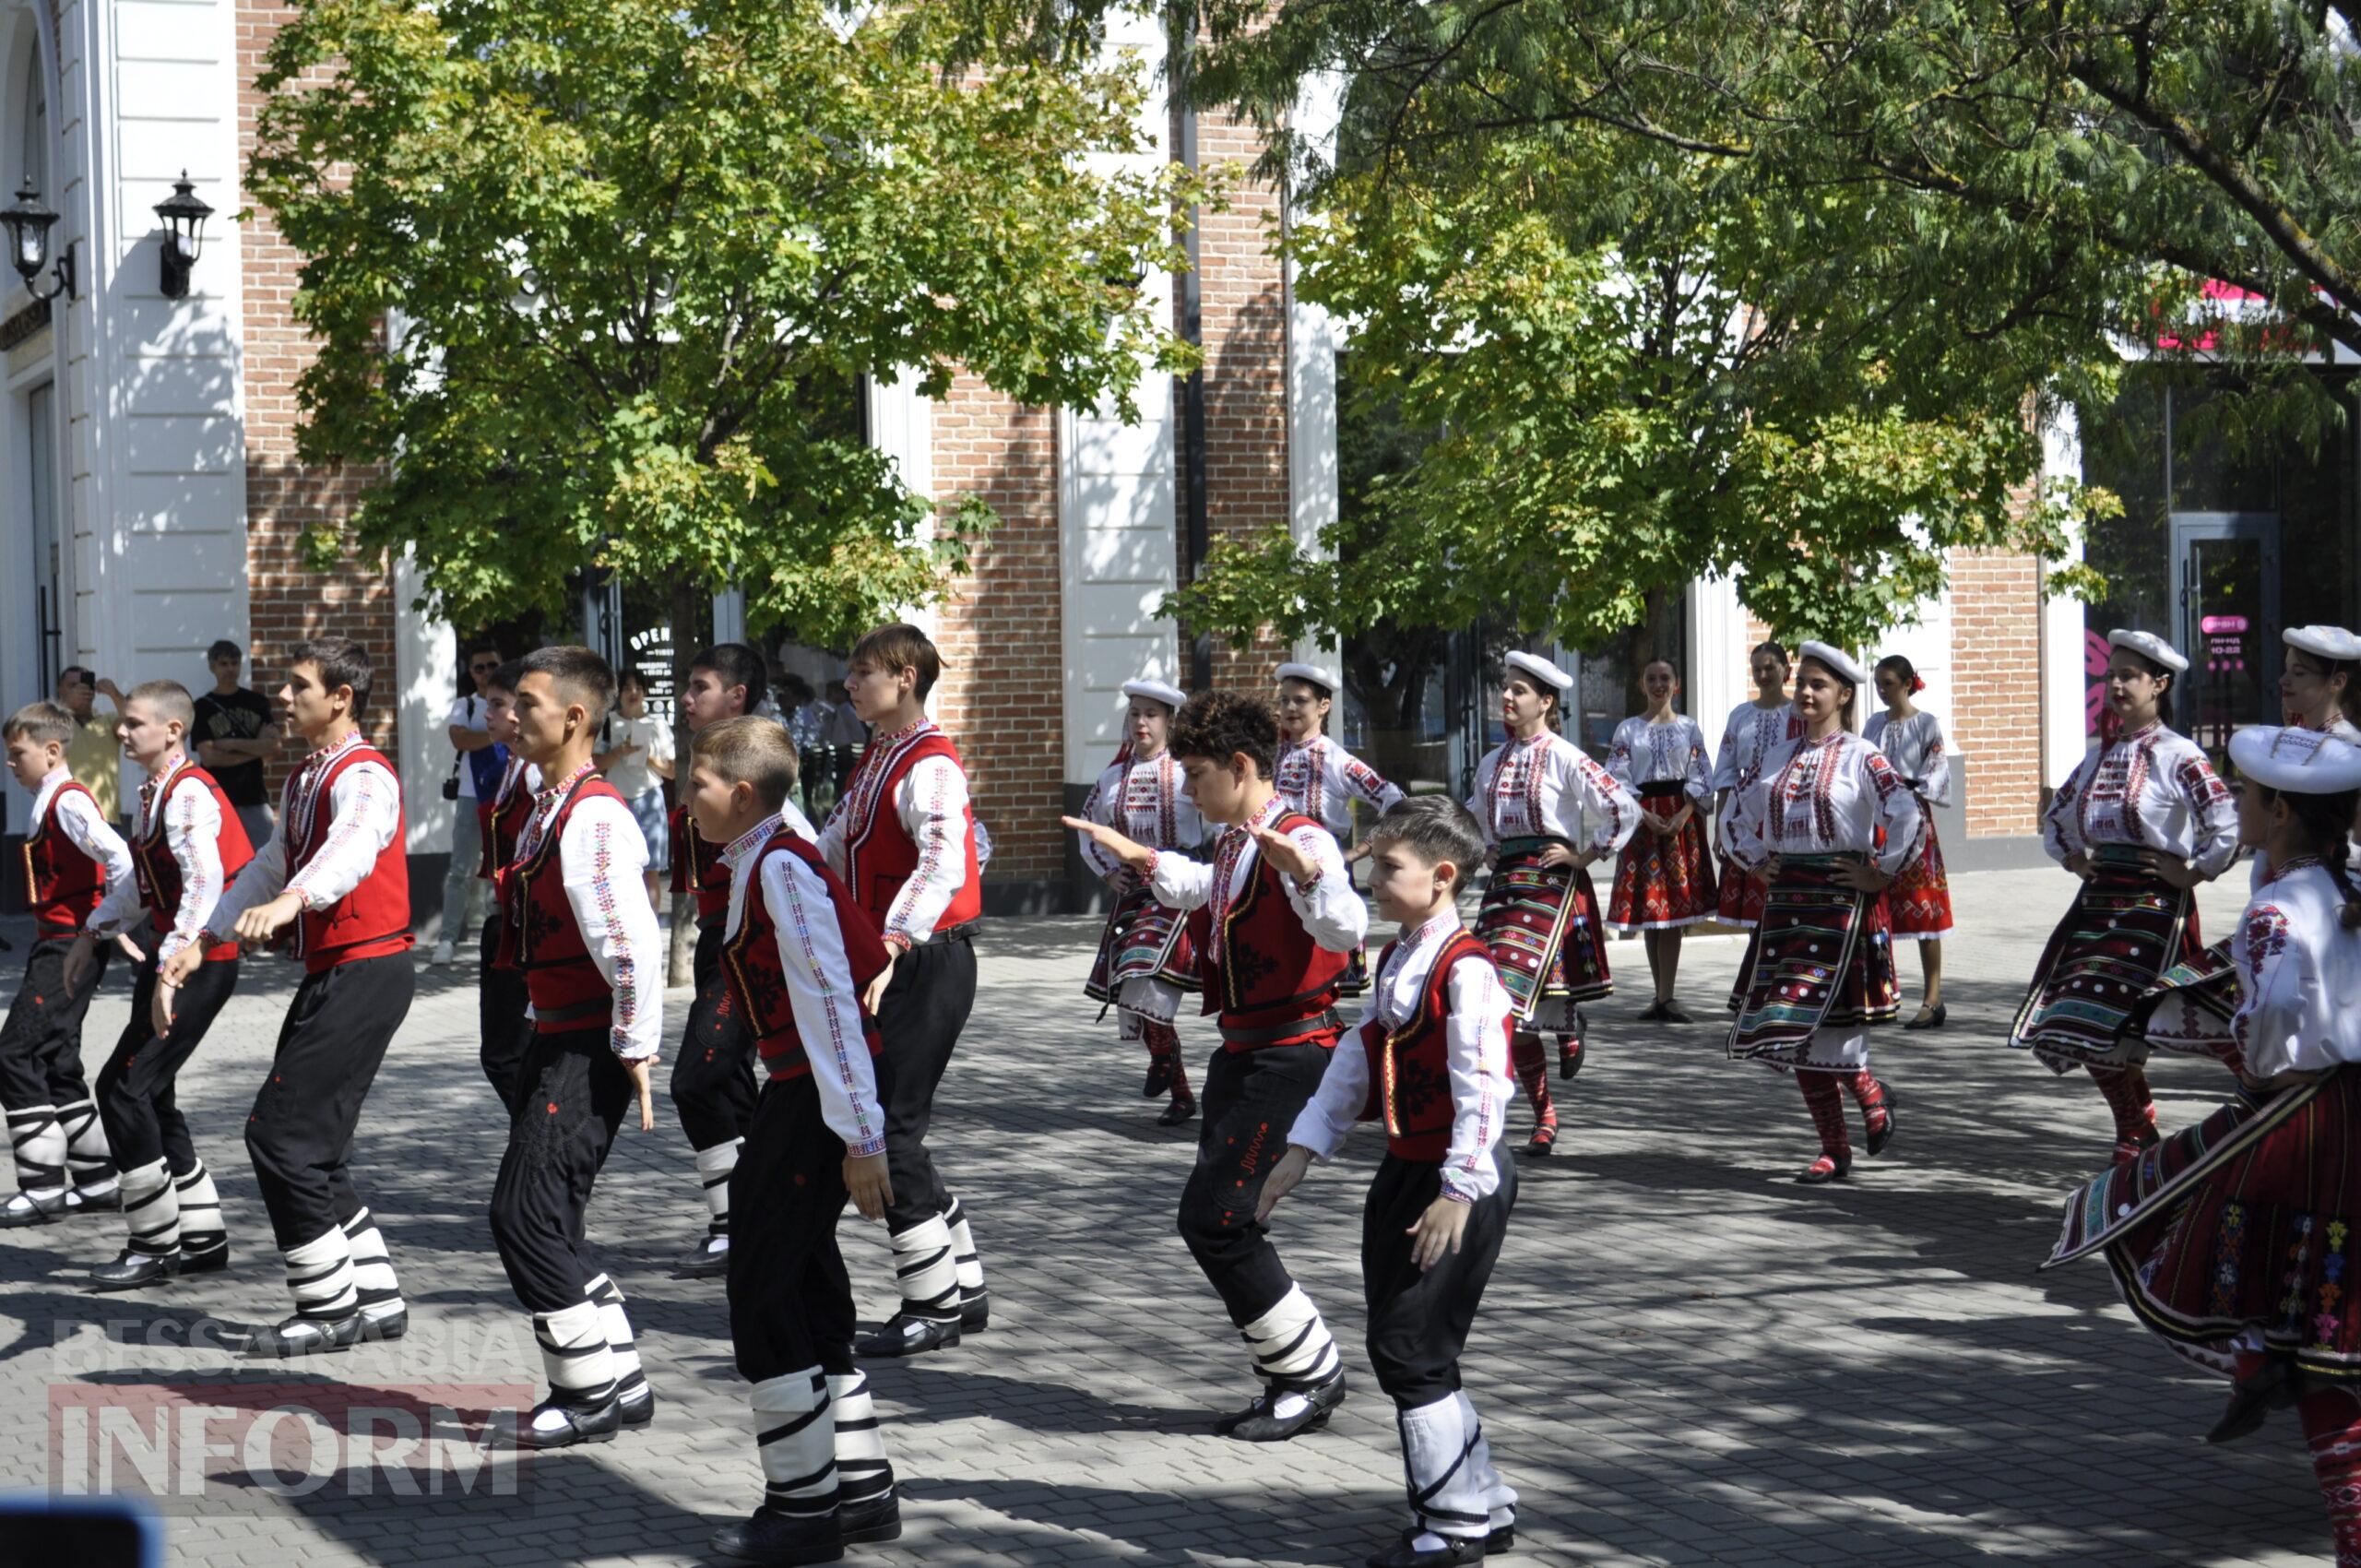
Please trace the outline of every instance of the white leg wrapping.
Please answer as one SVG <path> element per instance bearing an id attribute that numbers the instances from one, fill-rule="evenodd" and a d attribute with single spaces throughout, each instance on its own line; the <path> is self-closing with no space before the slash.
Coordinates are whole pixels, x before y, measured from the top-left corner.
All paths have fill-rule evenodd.
<path id="1" fill-rule="evenodd" d="M 363 1207 L 345 1226 L 356 1291 L 362 1313 L 371 1319 L 382 1319 L 406 1309 L 385 1241 L 369 1210 Z"/>
<path id="2" fill-rule="evenodd" d="M 956 1315 L 959 1306 L 959 1289 L 949 1231 L 943 1217 L 937 1216 L 890 1237 L 903 1310 L 916 1316 L 945 1320 Z"/>
<path id="3" fill-rule="evenodd" d="M 1464 1390 L 1454 1394 L 1464 1421 L 1474 1434 L 1467 1450 L 1476 1482 L 1481 1490 L 1488 1512 L 1490 1529 L 1513 1525 L 1519 1495 L 1495 1467 L 1479 1419 Z"/>
<path id="4" fill-rule="evenodd" d="M 752 1408 L 759 1455 L 765 1480 L 765 1506 L 782 1514 L 807 1518 L 826 1517 L 839 1503 L 834 1415 L 828 1380 L 816 1366 L 758 1382 L 752 1390 Z"/>
<path id="5" fill-rule="evenodd" d="M 20 1193 L 31 1196 L 53 1197 L 65 1190 L 69 1140 L 53 1105 L 44 1104 L 6 1112 L 6 1117 Z"/>
<path id="6" fill-rule="evenodd" d="M 616 1395 L 613 1359 L 597 1303 L 587 1301 L 554 1313 L 534 1314 L 532 1319 L 553 1402 L 577 1408 L 594 1408 L 603 1405 Z"/>
<path id="7" fill-rule="evenodd" d="M 1489 1529 L 1489 1506 L 1470 1462 L 1472 1446 L 1480 1439 L 1480 1429 L 1465 1420 L 1456 1394 L 1423 1406 L 1396 1411 L 1405 1459 L 1409 1503 L 1418 1525 L 1438 1536 L 1482 1536 Z"/>
<path id="8" fill-rule="evenodd" d="M 833 1408 L 834 1451 L 841 1504 L 849 1507 L 873 1503 L 892 1494 L 894 1479 L 865 1373 L 858 1371 L 848 1374 L 827 1376 L 826 1384 Z"/>
<path id="9" fill-rule="evenodd" d="M 609 1345 L 619 1396 L 628 1402 L 640 1398 L 647 1385 L 625 1306 L 624 1295 L 608 1275 L 601 1272 L 585 1285 L 586 1297 L 599 1308 L 601 1328 Z"/>
<path id="10" fill-rule="evenodd" d="M 347 1235 L 341 1228 L 332 1228 L 323 1235 L 283 1253 L 289 1286 L 299 1315 L 322 1319 L 341 1319 L 358 1310 L 358 1299 Z"/>
<path id="11" fill-rule="evenodd" d="M 726 1232 L 730 1215 L 730 1178 L 739 1158 L 743 1138 L 735 1139 L 694 1152 L 695 1165 L 714 1227 L 718 1232 Z"/>
<path id="12" fill-rule="evenodd" d="M 111 1197 L 118 1188 L 117 1170 L 93 1099 L 86 1098 L 58 1108 L 57 1113 L 68 1142 L 68 1159 L 73 1185 L 90 1200 Z"/>
<path id="13" fill-rule="evenodd" d="M 973 1297 L 985 1291 L 984 1277 L 970 1228 L 965 1214 L 963 1200 L 955 1196 L 943 1218 L 953 1253 L 955 1274 L 962 1298 Z"/>
<path id="14" fill-rule="evenodd" d="M 1241 1335 L 1250 1348 L 1257 1374 L 1275 1389 L 1312 1389 L 1326 1384 L 1340 1372 L 1340 1357 L 1317 1309 L 1299 1286 L 1291 1286 L 1287 1294 L 1260 1318 L 1243 1327 Z"/>
<path id="15" fill-rule="evenodd" d="M 131 1252 L 150 1256 L 172 1256 L 180 1251 L 181 1223 L 177 1189 L 161 1157 L 150 1163 L 122 1172 L 123 1208 Z"/>
<path id="16" fill-rule="evenodd" d="M 208 1169 L 200 1160 L 188 1174 L 174 1178 L 172 1185 L 176 1188 L 181 1245 L 191 1253 L 207 1252 L 227 1241 L 219 1193 Z"/>

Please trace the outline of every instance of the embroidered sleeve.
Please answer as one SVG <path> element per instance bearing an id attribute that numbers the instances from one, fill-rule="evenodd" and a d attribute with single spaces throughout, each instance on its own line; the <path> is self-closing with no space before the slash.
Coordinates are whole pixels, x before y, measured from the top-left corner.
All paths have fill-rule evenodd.
<path id="1" fill-rule="evenodd" d="M 1916 796 L 1881 752 L 1863 748 L 1862 764 L 1872 797 L 1875 825 L 1883 830 L 1883 844 L 1873 851 L 1878 868 L 1889 876 L 1896 874 L 1917 852 L 1925 823 Z"/>
<path id="2" fill-rule="evenodd" d="M 613 993 L 611 1044 L 617 1055 L 628 1061 L 656 1055 L 662 1038 L 663 960 L 656 917 L 645 888 L 646 842 L 623 802 L 602 796 L 579 801 L 568 818 L 559 847 L 564 892 L 590 956 Z"/>
<path id="3" fill-rule="evenodd" d="M 1948 751 L 1940 721 L 1930 713 L 1924 721 L 1925 745 L 1920 781 L 1922 797 L 1928 804 L 1946 805 L 1950 803 L 1951 769 Z"/>
<path id="4" fill-rule="evenodd" d="M 85 855 L 101 865 L 106 893 L 110 893 L 133 880 L 134 871 L 129 846 L 102 817 L 95 802 L 80 790 L 66 790 L 58 799 L 53 812 L 66 838 Z"/>
<path id="5" fill-rule="evenodd" d="M 222 826 L 219 807 L 211 791 L 192 780 L 188 785 L 172 789 L 164 803 L 166 845 L 181 874 L 181 897 L 171 929 L 159 946 L 157 960 L 160 965 L 174 956 L 206 928 L 224 891 L 219 840 Z"/>
<path id="6" fill-rule="evenodd" d="M 1615 730 L 1604 768 L 1608 777 L 1628 789 L 1642 781 L 1635 778 L 1632 760 L 1631 742 L 1634 727 L 1632 719 L 1626 719 Z"/>
<path id="7" fill-rule="evenodd" d="M 2237 941 L 2241 1001 L 2230 1022 L 2231 1032 L 2251 1074 L 2265 1078 L 2297 1066 L 2302 1053 L 2304 1019 L 2302 963 L 2291 948 L 2291 927 L 2284 911 L 2273 904 L 2258 901 L 2245 910 Z"/>
<path id="8" fill-rule="evenodd" d="M 1755 778 L 1732 791 L 1721 845 L 1735 864 L 1750 873 L 1762 866 L 1769 858 L 1767 822 L 1784 769 L 1764 769 Z"/>
<path id="9" fill-rule="evenodd" d="M 1738 771 L 1743 747 L 1741 722 L 1745 708 L 1733 712 L 1718 751 L 1714 755 L 1710 775 L 1710 783 L 1715 790 L 1734 789 L 1739 784 Z"/>
<path id="10" fill-rule="evenodd" d="M 1351 792 L 1369 804 L 1381 814 L 1406 797 L 1404 791 L 1363 762 L 1339 749 L 1339 755 L 1342 777 Z"/>
<path id="11" fill-rule="evenodd" d="M 2236 856 L 2238 842 L 2236 801 L 2202 754 L 2193 747 L 2175 769 L 2175 781 L 2187 802 L 2191 817 L 2195 851 L 2191 858 L 2198 871 L 2210 877 L 2222 873 Z"/>
<path id="12" fill-rule="evenodd" d="M 1330 1051 L 1321 1082 L 1296 1118 L 1287 1137 L 1290 1144 L 1301 1146 L 1323 1162 L 1334 1156 L 1369 1100 L 1369 1038 L 1373 1033 L 1382 1043 L 1385 1027 L 1372 1015 Z"/>
<path id="13" fill-rule="evenodd" d="M 1453 1107 L 1452 1137 L 1440 1171 L 1444 1192 L 1470 1203 L 1495 1191 L 1500 1178 L 1491 1153 L 1501 1134 L 1510 1088 L 1507 1068 L 1511 1005 L 1489 958 L 1470 955 L 1454 964 L 1448 978 L 1450 1014 L 1447 1028 L 1447 1056 Z"/>
<path id="14" fill-rule="evenodd" d="M 1330 952 L 1349 953 L 1360 944 L 1367 932 L 1367 907 L 1353 885 L 1335 837 L 1315 825 L 1298 827 L 1288 837 L 1319 864 L 1320 877 L 1310 893 L 1303 892 L 1290 876 L 1279 878 L 1290 905 L 1315 944 Z"/>
<path id="15" fill-rule="evenodd" d="M 331 792 L 331 819 L 323 845 L 286 885 L 288 890 L 299 893 L 306 908 L 315 910 L 330 907 L 357 888 L 374 867 L 378 856 L 394 842 L 399 824 L 400 801 L 398 786 L 390 772 L 375 763 L 355 763 L 337 775 Z"/>
<path id="16" fill-rule="evenodd" d="M 1688 723 L 1689 754 L 1686 774 L 1686 793 L 1702 807 L 1711 802 L 1714 790 L 1714 766 L 1713 758 L 1707 751 L 1703 729 L 1692 720 Z"/>
<path id="17" fill-rule="evenodd" d="M 1568 794 L 1578 802 L 1582 826 L 1597 824 L 1586 843 L 1577 844 L 1602 858 L 1621 849 L 1636 831 L 1641 814 L 1636 798 L 1603 768 L 1569 742 L 1551 749 L 1562 762 L 1561 778 Z"/>
<path id="18" fill-rule="evenodd" d="M 135 875 L 107 884 L 101 902 L 85 923 L 85 930 L 98 938 L 111 938 L 136 920 L 145 906 Z M 135 823 L 135 833 L 144 828 L 144 824 Z"/>
<path id="19" fill-rule="evenodd" d="M 2104 754 L 2104 750 L 2093 753 L 2070 773 L 2067 780 L 2055 790 L 2041 821 L 2043 845 L 2053 859 L 2062 861 L 2085 849 L 2081 835 L 2079 805 L 2082 791 L 2086 789 L 2091 772 Z"/>
<path id="20" fill-rule="evenodd" d="M 964 771 L 945 756 L 922 757 L 903 777 L 896 802 L 904 827 L 918 848 L 918 862 L 887 909 L 882 933 L 916 944 L 926 941 L 966 879 L 968 794 Z"/>
<path id="21" fill-rule="evenodd" d="M 1111 767 L 1101 773 L 1078 814 L 1086 820 L 1098 823 L 1129 832 L 1123 815 L 1121 796 L 1125 778 L 1121 768 Z M 1077 835 L 1080 855 L 1094 874 L 1104 880 L 1113 877 L 1121 865 L 1086 834 Z"/>
<path id="22" fill-rule="evenodd" d="M 769 855 L 762 861 L 762 893 L 774 927 L 790 1004 L 826 1124 L 845 1144 L 848 1155 L 865 1157 L 884 1149 L 884 1122 L 849 957 L 833 897 L 821 875 L 800 859 L 784 852 Z"/>

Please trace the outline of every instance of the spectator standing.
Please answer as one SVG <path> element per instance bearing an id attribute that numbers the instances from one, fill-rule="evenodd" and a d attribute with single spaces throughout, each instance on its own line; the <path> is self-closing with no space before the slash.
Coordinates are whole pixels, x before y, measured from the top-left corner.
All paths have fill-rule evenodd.
<path id="1" fill-rule="evenodd" d="M 70 713 L 77 727 L 65 754 L 70 777 L 91 792 L 106 823 L 120 827 L 122 817 L 120 803 L 121 744 L 115 730 L 122 704 L 121 693 L 111 680 L 100 680 L 89 667 L 69 666 L 60 673 L 55 700 Z M 95 697 L 106 695 L 110 712 L 101 719 L 95 710 Z"/>
<path id="2" fill-rule="evenodd" d="M 193 746 L 199 763 L 212 775 L 239 818 L 250 844 L 257 849 L 270 840 L 275 826 L 265 772 L 265 759 L 279 745 L 282 734 L 270 701 L 240 684 L 243 652 L 234 641 L 216 640 L 207 653 L 208 667 L 215 681 L 212 689 L 196 699 Z"/>
<path id="3" fill-rule="evenodd" d="M 498 647 L 486 642 L 469 647 L 465 693 L 455 701 L 446 720 L 446 731 L 456 753 L 453 776 L 445 784 L 445 796 L 458 802 L 454 814 L 450 858 L 443 891 L 441 926 L 432 962 L 440 966 L 455 962 L 455 946 L 465 940 L 474 914 L 474 901 L 481 883 L 477 874 L 482 847 L 477 799 L 495 794 L 507 761 L 507 748 L 494 742 L 488 730 L 488 705 L 476 687 L 497 671 L 503 660 Z"/>
<path id="4" fill-rule="evenodd" d="M 647 843 L 647 878 L 651 904 L 662 908 L 660 875 L 669 869 L 669 833 L 663 784 L 674 777 L 672 735 L 670 726 L 647 711 L 646 682 L 638 671 L 627 669 L 620 674 L 617 709 L 606 717 L 595 765 L 627 802 Z"/>

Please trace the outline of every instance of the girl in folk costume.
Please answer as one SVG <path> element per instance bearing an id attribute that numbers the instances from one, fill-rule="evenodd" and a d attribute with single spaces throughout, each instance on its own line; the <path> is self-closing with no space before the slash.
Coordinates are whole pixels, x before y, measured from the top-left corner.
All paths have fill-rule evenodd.
<path id="1" fill-rule="evenodd" d="M 1291 807 L 1320 822 L 1336 840 L 1348 867 L 1370 852 L 1353 846 L 1351 804 L 1358 798 L 1381 815 L 1406 794 L 1325 735 L 1324 726 L 1341 687 L 1334 670 L 1292 660 L 1276 668 L 1276 707 L 1281 740 L 1274 782 L 1277 792 Z M 1346 997 L 1362 994 L 1367 987 L 1366 953 L 1357 948 L 1338 992 Z"/>
<path id="2" fill-rule="evenodd" d="M 1184 913 L 1159 903 L 1145 879 L 1133 873 L 1086 834 L 1078 844 L 1084 861 L 1108 884 L 1115 897 L 1085 991 L 1092 999 L 1117 1007 L 1121 1039 L 1144 1042 L 1151 1057 L 1143 1097 L 1170 1096 L 1158 1124 L 1175 1126 L 1193 1118 L 1197 1109 L 1174 1026 L 1180 996 L 1200 990 L 1196 956 Z M 1096 783 L 1080 814 L 1154 849 L 1195 854 L 1205 831 L 1193 802 L 1182 790 L 1183 772 L 1167 747 L 1172 717 L 1185 700 L 1184 693 L 1164 682 L 1144 678 L 1125 683 L 1127 739 L 1122 750 Z"/>
<path id="3" fill-rule="evenodd" d="M 1875 666 L 1876 690 L 1886 709 L 1869 718 L 1863 738 L 1882 751 L 1919 802 L 1924 834 L 1919 853 L 1905 864 L 1885 895 L 1892 936 L 1917 944 L 1925 985 L 1921 1005 L 1904 1029 L 1940 1028 L 1948 1019 L 1941 993 L 1941 942 L 1952 928 L 1951 898 L 1930 807 L 1949 804 L 1950 766 L 1940 720 L 1935 715 L 1916 708 L 1910 700 L 1925 684 L 1907 658 L 1891 654 Z"/>
<path id="4" fill-rule="evenodd" d="M 2284 723 L 2332 735 L 2348 743 L 2361 747 L 2361 731 L 2352 720 L 2352 713 L 2361 709 L 2361 637 L 2345 628 L 2327 625 L 2308 625 L 2287 629 L 2282 638 L 2287 648 L 2279 686 Z"/>
<path id="5" fill-rule="evenodd" d="M 1774 747 L 1801 731 L 1786 690 L 1792 669 L 1785 647 L 1774 639 L 1754 647 L 1749 665 L 1757 691 L 1755 697 L 1733 708 L 1715 755 L 1712 779 L 1715 791 L 1715 840 L 1717 858 L 1717 918 L 1724 923 L 1750 931 L 1758 925 L 1766 885 L 1762 879 L 1736 866 L 1730 856 L 1729 806 L 1736 795 L 1757 780 L 1764 756 Z M 1736 1012 L 1739 998 L 1734 990 L 1729 1009 Z"/>
<path id="6" fill-rule="evenodd" d="M 1480 763 L 1469 808 L 1484 829 L 1495 868 L 1482 897 L 1476 929 L 1491 951 L 1513 1007 L 1513 1063 L 1536 1112 L 1536 1127 L 1524 1153 L 1538 1158 L 1551 1153 L 1558 1127 L 1540 1035 L 1558 1037 L 1560 1076 L 1571 1078 L 1581 1067 L 1585 1023 L 1579 1004 L 1613 992 L 1589 865 L 1623 848 L 1639 826 L 1640 804 L 1604 769 L 1555 731 L 1572 676 L 1535 654 L 1506 653 L 1501 714 L 1509 738 Z"/>
<path id="7" fill-rule="evenodd" d="M 1728 1044 L 1729 1056 L 1794 1072 L 1819 1134 L 1821 1153 L 1796 1177 L 1809 1185 L 1846 1178 L 1852 1158 L 1843 1100 L 1848 1090 L 1862 1111 L 1869 1155 L 1881 1153 L 1895 1132 L 1894 1096 L 1871 1072 L 1867 1030 L 1898 1016 L 1898 993 L 1883 900 L 1879 897 L 1916 852 L 1922 819 L 1916 797 L 1881 752 L 1849 730 L 1854 701 L 1866 675 L 1852 658 L 1827 644 L 1801 643 L 1795 704 L 1804 732 L 1766 755 L 1762 776 L 1734 805 L 1731 849 L 1740 864 L 1763 873 L 1768 882 L 1761 925 L 1742 979 L 1746 996 Z"/>
<path id="8" fill-rule="evenodd" d="M 2270 874 L 2248 905 L 2232 944 L 2240 995 L 2231 1028 L 2243 1058 L 2238 1096 L 2205 1120 L 2086 1183 L 2070 1200 L 2050 1265 L 2102 1250 L 2134 1315 L 2188 1360 L 2234 1380 L 2231 1400 L 2208 1438 L 2226 1443 L 2259 1429 L 2272 1409 L 2296 1407 L 2332 1526 L 2338 1564 L 2361 1565 L 2361 1297 L 2351 1288 L 2361 1265 L 2361 1022 L 2351 1005 L 2361 983 L 2361 897 L 2347 869 L 2346 830 L 2361 800 L 2361 750 L 2314 731 L 2252 726 L 2235 734 L 2229 751 L 2244 780 L 2236 813 L 2241 837 L 2269 856 Z"/>
<path id="9" fill-rule="evenodd" d="M 1681 683 L 1669 660 L 1647 663 L 1641 676 L 1648 710 L 1623 721 L 1615 731 L 1605 769 L 1640 802 L 1641 825 L 1620 858 L 1610 902 L 1609 923 L 1621 932 L 1642 931 L 1654 982 L 1654 1001 L 1640 1017 L 1674 1023 L 1692 1021 L 1673 998 L 1685 927 L 1714 916 L 1718 899 L 1702 811 L 1711 806 L 1713 768 L 1700 725 L 1673 708 Z"/>
<path id="10" fill-rule="evenodd" d="M 2052 936 L 2011 1032 L 2011 1044 L 2030 1050 L 2056 1074 L 2086 1068 L 2106 1099 L 2115 1122 L 2117 1159 L 2130 1159 L 2156 1140 L 2153 1108 L 2143 1069 L 2150 1040 L 2136 1030 L 2141 997 L 2169 969 L 2201 947 L 2192 888 L 2225 870 L 2237 851 L 2236 804 L 2199 746 L 2167 728 L 2170 690 L 2188 660 L 2153 633 L 2118 629 L 2111 633 L 2106 701 L 2122 726 L 2116 741 L 2086 758 L 2053 797 L 2042 825 L 2047 851 L 2083 882 L 2077 897 Z"/>

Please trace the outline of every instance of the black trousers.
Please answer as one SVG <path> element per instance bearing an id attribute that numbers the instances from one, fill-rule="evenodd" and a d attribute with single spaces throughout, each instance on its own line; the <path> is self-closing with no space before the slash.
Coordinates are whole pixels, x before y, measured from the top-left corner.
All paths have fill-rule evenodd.
<path id="1" fill-rule="evenodd" d="M 699 918 L 694 961 L 695 992 L 669 1087 L 683 1132 L 695 1150 L 706 1149 L 747 1135 L 758 1099 L 752 1037 L 732 1012 L 728 984 L 720 965 L 725 915 Z"/>
<path id="2" fill-rule="evenodd" d="M 481 937 L 479 984 L 480 1065 L 507 1112 L 513 1115 L 520 1090 L 524 1056 L 531 1039 L 532 1025 L 526 1016 L 529 999 L 523 971 L 493 967 L 501 933 L 501 916 L 496 907 L 485 921 Z"/>
<path id="3" fill-rule="evenodd" d="M 513 1289 L 527 1311 L 540 1314 L 581 1305 L 587 1282 L 598 1273 L 582 1257 L 587 1205 L 623 1116 L 636 1099 L 629 1076 L 611 1049 L 610 1028 L 603 1025 L 533 1036 L 523 1061 L 523 1100 L 512 1116 L 509 1141 L 495 1181 L 489 1212 L 494 1241 Z"/>
<path id="4" fill-rule="evenodd" d="M 1412 1408 L 1445 1397 L 1460 1389 L 1459 1358 L 1501 1245 L 1517 1187 L 1515 1164 L 1496 1146 L 1490 1154 L 1500 1179 L 1495 1192 L 1472 1205 L 1460 1246 L 1422 1274 L 1412 1257 L 1412 1238 L 1406 1233 L 1441 1193 L 1440 1165 L 1386 1157 L 1381 1163 L 1365 1205 L 1362 1251 L 1367 1312 L 1367 1348 L 1378 1383 L 1401 1408 Z"/>
<path id="5" fill-rule="evenodd" d="M 363 1103 L 392 1038 L 406 1017 L 416 982 L 410 956 L 404 951 L 348 962 L 305 976 L 283 1020 L 269 1076 L 255 1099 L 245 1130 L 245 1142 L 278 1245 L 283 1252 L 300 1247 L 355 1217 L 362 1207 L 349 1175 L 353 1136 Z"/>
<path id="6" fill-rule="evenodd" d="M 1181 1194 L 1178 1214 L 1179 1231 L 1235 1323 L 1241 1327 L 1266 1313 L 1293 1286 L 1292 1277 L 1254 1216 L 1264 1178 L 1287 1146 L 1287 1134 L 1325 1072 L 1330 1048 L 1310 1043 L 1237 1051 L 1216 1048 L 1205 1071 L 1200 1096 L 1202 1121 L 1196 1163 Z"/>
<path id="7" fill-rule="evenodd" d="M 89 1097 L 81 1060 L 81 1029 L 90 1001 L 102 980 L 114 944 L 111 941 L 97 944 L 95 972 L 79 996 L 68 996 L 64 982 L 64 962 L 74 937 L 43 935 L 30 947 L 19 989 L 0 1028 L 0 1107 L 12 1111 L 42 1105 L 69 1105 Z"/>
<path id="8" fill-rule="evenodd" d="M 97 1099 L 101 1123 L 118 1167 L 127 1171 L 164 1158 L 172 1175 L 184 1176 L 196 1169 L 197 1159 L 184 1119 L 176 1108 L 175 1075 L 194 1052 L 234 990 L 241 964 L 239 959 L 202 963 L 177 992 L 172 1025 L 164 1035 L 154 1034 L 150 1016 L 158 976 L 152 962 L 139 964 L 133 992 L 131 1016 L 98 1078 Z"/>
<path id="9" fill-rule="evenodd" d="M 746 1144 L 730 1178 L 733 1227 L 728 1278 L 730 1318 L 738 1371 L 753 1384 L 818 1364 L 825 1373 L 843 1375 L 856 1371 L 851 1349 L 856 1324 L 853 1292 L 836 1240 L 837 1220 L 848 1199 L 842 1170 L 846 1146 L 824 1121 L 818 1092 L 809 1075 L 767 1081 L 761 1091 Z M 882 1098 L 892 1070 L 881 1058 L 876 1063 Z"/>
<path id="10" fill-rule="evenodd" d="M 978 969 L 972 943 L 964 936 L 911 949 L 899 956 L 876 1016 L 887 1070 L 879 1086 L 890 1175 L 896 1201 L 886 1209 L 889 1230 L 898 1233 L 946 1211 L 953 1200 L 925 1144 L 934 1097 L 973 1005 Z"/>

